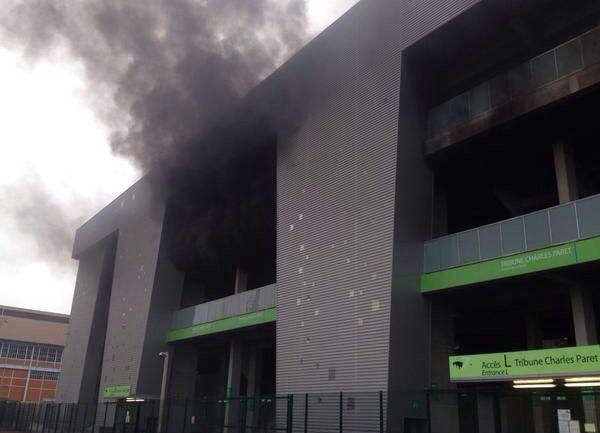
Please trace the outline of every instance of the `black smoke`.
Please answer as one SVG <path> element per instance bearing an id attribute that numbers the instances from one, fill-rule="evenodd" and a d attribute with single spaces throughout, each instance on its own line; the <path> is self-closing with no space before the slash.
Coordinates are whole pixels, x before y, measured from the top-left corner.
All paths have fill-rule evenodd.
<path id="1" fill-rule="evenodd" d="M 304 0 L 158 0 L 142 1 L 120 0 L 3 0 L 0 5 L 0 29 L 3 40 L 23 48 L 31 59 L 41 58 L 59 44 L 65 46 L 74 57 L 83 62 L 88 79 L 96 93 L 97 108 L 113 131 L 111 145 L 115 153 L 129 157 L 144 169 L 168 157 L 175 147 L 195 140 L 239 102 L 240 98 L 304 42 L 306 23 Z"/>
<path id="2" fill-rule="evenodd" d="M 231 193 L 236 187 L 222 175 L 228 170 L 224 166 L 208 177 L 200 166 L 208 160 L 214 166 L 230 158 L 230 153 L 246 143 L 227 120 L 247 93 L 304 42 L 306 37 L 306 17 L 304 0 L 1 0 L 0 5 L 0 37 L 3 43 L 24 51 L 30 61 L 46 58 L 58 46 L 83 65 L 96 111 L 112 131 L 110 144 L 114 153 L 128 158 L 144 171 L 166 166 L 168 188 L 178 206 L 175 238 L 181 238 L 187 252 L 182 261 L 208 256 L 209 250 L 220 256 L 240 254 L 235 245 L 251 242 L 255 234 L 263 231 L 264 222 L 273 218 L 273 191 L 269 192 L 265 205 L 255 191 Z M 70 247 L 73 227 L 66 215 L 58 209 L 34 203 L 48 203 L 38 181 L 20 185 L 20 195 L 38 198 L 23 203 L 23 231 L 36 227 L 33 234 L 49 255 Z M 231 194 L 249 198 L 239 206 L 213 199 L 207 192 L 219 190 L 222 197 Z M 257 223 L 236 231 L 238 216 Z M 198 201 L 214 202 L 213 211 Z M 260 217 L 266 205 L 269 209 L 267 218 Z M 236 168 L 248 166 L 238 158 Z M 240 259 L 251 260 L 246 251 Z M 206 237 L 207 226 L 213 234 Z M 242 175 L 235 182 L 245 182 Z M 44 225 L 33 224 L 44 220 Z"/>

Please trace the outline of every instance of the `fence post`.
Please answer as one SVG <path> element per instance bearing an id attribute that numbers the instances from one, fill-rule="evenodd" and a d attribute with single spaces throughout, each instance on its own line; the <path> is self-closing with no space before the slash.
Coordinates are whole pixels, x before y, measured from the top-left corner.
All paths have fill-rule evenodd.
<path id="1" fill-rule="evenodd" d="M 431 416 L 432 416 L 431 409 L 431 394 L 430 390 L 426 390 L 427 413 L 427 419 L 428 433 L 431 433 L 432 429 L 432 425 Z"/>
<path id="2" fill-rule="evenodd" d="M 16 403 L 17 407 L 17 410 L 14 421 L 14 427 L 12 427 L 16 430 L 18 428 L 19 416 L 20 418 L 21 405 L 20 403 Z"/>
<path id="3" fill-rule="evenodd" d="M 71 433 L 72 429 L 71 431 L 72 426 L 73 416 L 75 405 L 76 404 L 71 404 L 69 405 L 71 410 L 70 409 L 69 425 L 67 429 L 67 433 Z"/>
<path id="4" fill-rule="evenodd" d="M 187 432 L 186 431 L 187 418 L 188 406 L 188 399 L 185 399 L 184 413 L 183 418 L 183 433 Z"/>
<path id="5" fill-rule="evenodd" d="M 54 429 L 54 433 L 57 433 L 61 410 L 62 405 L 63 404 L 59 403 L 57 409 L 55 423 Z"/>
<path id="6" fill-rule="evenodd" d="M 339 397 L 339 433 L 343 433 L 343 392 L 340 392 Z"/>
<path id="7" fill-rule="evenodd" d="M 102 425 L 102 433 L 106 430 L 106 422 L 107 418 L 108 406 L 106 402 L 104 404 L 103 402 L 104 410 L 104 415 Z"/>
<path id="8" fill-rule="evenodd" d="M 44 417 L 43 421 L 42 428 L 41 432 L 44 433 L 46 432 L 47 423 L 48 419 L 48 415 L 49 409 L 51 406 L 51 404 L 47 404 L 43 406 L 44 408 Z"/>
<path id="9" fill-rule="evenodd" d="M 112 433 L 115 433 L 116 431 L 118 419 L 118 410 L 119 406 L 117 405 L 119 404 L 118 402 L 114 402 L 114 413 L 112 429 Z M 113 405 L 112 402 L 111 405 Z"/>
<path id="10" fill-rule="evenodd" d="M 309 395 L 307 392 L 305 395 L 304 420 L 304 433 L 307 433 L 308 431 L 308 421 L 309 407 L 308 409 L 309 401 Z"/>
<path id="11" fill-rule="evenodd" d="M 168 433 L 169 422 L 172 400 L 170 400 L 164 399 L 166 400 L 162 403 L 167 406 L 166 407 L 164 420 L 160 420 L 161 424 L 161 432 L 164 433 Z"/>
<path id="12" fill-rule="evenodd" d="M 136 408 L 135 430 L 135 433 L 138 433 L 139 429 L 140 414 L 141 410 L 142 412 L 143 402 L 134 402 L 134 404 L 135 405 L 131 406 Z"/>
<path id="13" fill-rule="evenodd" d="M 383 390 L 379 390 L 379 418 L 380 430 L 379 428 L 380 433 L 384 433 L 384 409 L 383 404 L 384 406 L 384 397 Z"/>
<path id="14" fill-rule="evenodd" d="M 294 397 L 293 394 L 289 394 L 288 396 L 287 413 L 287 425 L 286 432 L 288 433 L 292 433 L 293 427 L 293 401 Z"/>
<path id="15" fill-rule="evenodd" d="M 82 432 L 85 432 L 87 424 L 88 413 L 89 403 L 86 403 L 84 407 L 83 419 L 82 428 Z"/>

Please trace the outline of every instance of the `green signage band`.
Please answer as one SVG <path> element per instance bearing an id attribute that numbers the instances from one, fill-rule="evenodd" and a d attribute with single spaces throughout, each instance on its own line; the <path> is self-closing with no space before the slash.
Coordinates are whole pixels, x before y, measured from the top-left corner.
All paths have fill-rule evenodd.
<path id="1" fill-rule="evenodd" d="M 449 357 L 450 381 L 455 382 L 472 382 L 503 381 L 515 379 L 563 377 L 589 375 L 600 375 L 600 345 L 513 352 L 458 356 Z"/>
<path id="2" fill-rule="evenodd" d="M 104 389 L 104 398 L 123 398 L 127 397 L 131 395 L 131 385 L 107 385 Z"/>
<path id="3" fill-rule="evenodd" d="M 573 265 L 585 262 L 600 260 L 600 237 L 596 237 L 568 243 L 547 248 L 466 265 L 421 275 L 421 292 L 428 292 L 514 276 Z"/>
<path id="4" fill-rule="evenodd" d="M 171 330 L 167 335 L 166 341 L 171 342 L 222 332 L 245 327 L 276 321 L 277 315 L 277 308 L 271 308 L 252 313 L 245 314 L 200 324 L 185 328 Z"/>

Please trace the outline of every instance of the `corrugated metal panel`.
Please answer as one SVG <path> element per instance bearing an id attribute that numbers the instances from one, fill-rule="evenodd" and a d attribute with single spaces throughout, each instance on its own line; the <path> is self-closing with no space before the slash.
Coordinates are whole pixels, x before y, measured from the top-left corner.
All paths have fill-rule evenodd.
<path id="1" fill-rule="evenodd" d="M 302 53 L 303 60 L 317 65 L 316 71 L 333 80 L 320 86 L 328 90 L 318 94 L 311 93 L 300 127 L 280 137 L 278 160 L 278 258 L 277 388 L 279 393 L 300 392 L 367 391 L 387 388 L 388 376 L 391 290 L 399 94 L 402 50 L 477 1 L 383 1 L 363 2 Z"/>

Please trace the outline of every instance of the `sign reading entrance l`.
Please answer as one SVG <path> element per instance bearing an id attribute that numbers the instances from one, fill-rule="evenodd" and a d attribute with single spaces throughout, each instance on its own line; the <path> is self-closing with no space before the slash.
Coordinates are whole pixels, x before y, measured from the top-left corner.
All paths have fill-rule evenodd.
<path id="1" fill-rule="evenodd" d="M 127 397 L 131 395 L 131 385 L 106 385 L 104 391 L 104 398 L 123 398 Z"/>
<path id="2" fill-rule="evenodd" d="M 579 375 L 600 375 L 600 345 L 527 351 L 457 356 L 449 357 L 450 380 L 454 382 L 481 381 L 494 381 L 509 380 L 521 378 L 548 377 L 559 377 Z"/>

